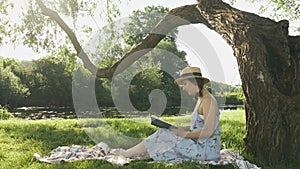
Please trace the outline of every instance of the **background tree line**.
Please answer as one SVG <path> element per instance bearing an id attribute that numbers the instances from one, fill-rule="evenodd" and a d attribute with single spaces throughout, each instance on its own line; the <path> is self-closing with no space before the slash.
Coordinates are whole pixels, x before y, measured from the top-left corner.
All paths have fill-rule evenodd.
<path id="1" fill-rule="evenodd" d="M 0 57 L 0 105 L 9 105 L 9 107 L 33 106 L 52 107 L 72 107 L 72 72 L 68 71 L 67 62 L 57 57 L 49 56 L 41 59 L 30 61 L 18 61 L 14 59 Z M 180 105 L 180 88 L 174 83 L 174 79 L 169 75 L 164 72 L 159 71 L 158 66 L 157 68 L 147 69 L 147 70 L 136 75 L 133 80 L 129 91 L 131 100 L 134 106 L 141 110 L 145 110 L 149 108 L 150 104 L 148 98 L 151 91 L 155 89 L 159 89 L 163 90 L 167 97 L 167 107 L 175 107 Z M 243 97 L 241 87 L 235 87 L 225 84 L 214 82 L 212 80 L 211 85 L 215 87 L 213 88 L 215 96 L 218 98 L 226 97 L 226 104 L 243 104 Z M 96 78 L 95 83 L 95 90 L 96 96 L 99 106 L 114 106 L 111 94 L 110 80 Z M 75 71 L 81 73 L 85 79 L 94 78 L 90 73 L 80 66 L 77 66 Z M 79 83 L 74 85 L 85 85 Z M 187 95 L 185 99 L 190 99 Z"/>

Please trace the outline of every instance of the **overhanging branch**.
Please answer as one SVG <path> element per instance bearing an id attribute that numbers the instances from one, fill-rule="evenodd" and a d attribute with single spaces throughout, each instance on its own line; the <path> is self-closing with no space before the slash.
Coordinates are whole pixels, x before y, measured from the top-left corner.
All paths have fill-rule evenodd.
<path id="1" fill-rule="evenodd" d="M 176 8 L 170 11 L 157 25 L 152 31 L 143 41 L 133 48 L 128 52 L 118 61 L 111 67 L 103 68 L 99 69 L 92 63 L 87 55 L 78 41 L 76 36 L 70 28 L 62 19 L 56 12 L 46 7 L 42 0 L 36 0 L 37 4 L 41 9 L 43 14 L 50 17 L 53 20 L 63 29 L 70 39 L 77 53 L 77 56 L 83 61 L 84 67 L 94 74 L 98 77 L 103 78 L 111 78 L 115 74 L 121 73 L 123 71 L 141 57 L 153 49 L 166 35 L 169 32 L 173 29 L 179 26 L 194 23 L 200 23 L 204 22 L 207 26 L 208 24 L 199 14 L 196 8 L 196 4 L 192 5 L 188 5 Z M 119 65 L 122 63 L 122 66 Z"/>
<path id="2" fill-rule="evenodd" d="M 111 76 L 113 74 L 111 70 L 109 69 L 103 69 L 99 70 L 90 60 L 86 53 L 82 50 L 82 47 L 79 42 L 75 34 L 70 28 L 56 12 L 46 7 L 42 0 L 36 0 L 37 3 L 41 10 L 42 10 L 42 14 L 43 14 L 50 17 L 53 20 L 63 29 L 70 39 L 77 53 L 77 56 L 83 61 L 84 67 L 94 74 L 96 73 L 96 76 L 101 77 L 107 78 Z"/>

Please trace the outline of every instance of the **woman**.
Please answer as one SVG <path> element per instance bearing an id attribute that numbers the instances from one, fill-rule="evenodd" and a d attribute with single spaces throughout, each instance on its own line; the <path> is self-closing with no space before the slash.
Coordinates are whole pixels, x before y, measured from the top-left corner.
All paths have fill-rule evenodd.
<path id="1" fill-rule="evenodd" d="M 194 110 L 191 116 L 191 125 L 183 127 L 166 129 L 160 129 L 156 132 L 137 145 L 131 148 L 119 153 L 119 154 L 130 158 L 142 155 L 146 155 L 157 161 L 177 162 L 193 160 L 209 161 L 213 160 L 217 162 L 220 158 L 220 136 L 221 132 L 219 128 L 219 115 L 218 105 L 215 99 L 203 86 L 210 80 L 202 76 L 200 68 L 196 67 L 187 67 L 180 72 L 180 77 L 174 81 L 178 84 L 182 86 L 184 91 L 186 91 L 189 95 L 194 96 L 197 100 Z"/>

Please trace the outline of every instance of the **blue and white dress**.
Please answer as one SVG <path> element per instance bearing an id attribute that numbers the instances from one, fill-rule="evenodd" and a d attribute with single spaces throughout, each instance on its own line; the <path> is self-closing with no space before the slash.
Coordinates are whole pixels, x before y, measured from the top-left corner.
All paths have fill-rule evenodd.
<path id="1" fill-rule="evenodd" d="M 209 161 L 216 161 L 220 160 L 220 136 L 221 132 L 219 126 L 219 119 L 220 113 L 218 112 L 216 120 L 216 125 L 213 137 L 202 139 L 198 139 L 184 138 L 177 136 L 170 130 L 161 128 L 149 137 L 145 139 L 144 144 L 150 157 L 151 158 L 156 161 L 179 162 L 194 160 Z M 204 128 L 204 116 L 198 114 L 198 107 L 197 105 L 194 111 L 191 116 L 191 121 L 190 130 L 200 130 Z"/>

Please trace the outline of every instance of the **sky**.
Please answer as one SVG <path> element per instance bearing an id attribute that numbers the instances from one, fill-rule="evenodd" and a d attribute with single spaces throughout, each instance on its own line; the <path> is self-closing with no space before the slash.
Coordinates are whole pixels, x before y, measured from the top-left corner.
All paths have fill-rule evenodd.
<path id="1" fill-rule="evenodd" d="M 241 81 L 239 75 L 237 62 L 234 56 L 231 47 L 224 41 L 220 35 L 200 24 L 195 25 L 191 25 L 179 27 L 178 42 L 179 49 L 183 50 L 187 52 L 187 60 L 190 65 L 200 67 L 204 75 L 212 80 L 231 85 L 240 85 Z M 174 0 L 148 0 L 144 1 L 138 0 L 132 0 L 127 4 L 121 4 L 120 7 L 122 17 L 127 17 L 133 10 L 142 9 L 146 6 L 153 5 L 161 5 L 169 8 L 170 9 L 184 5 L 196 3 L 196 0 L 186 0 L 182 1 Z M 28 60 L 37 59 L 46 55 L 44 52 L 36 53 L 31 49 L 21 45 L 14 47 L 4 45 L 0 47 L 0 56 L 11 57 L 20 60 Z M 244 0 L 240 0 L 232 6 L 248 12 L 258 13 L 258 10 L 261 4 L 252 4 Z M 25 2 L 22 0 L 14 0 L 21 2 Z M 210 59 L 206 58 L 210 55 Z M 228 0 L 223 1 L 228 2 Z M 269 14 L 264 14 L 265 16 Z"/>

